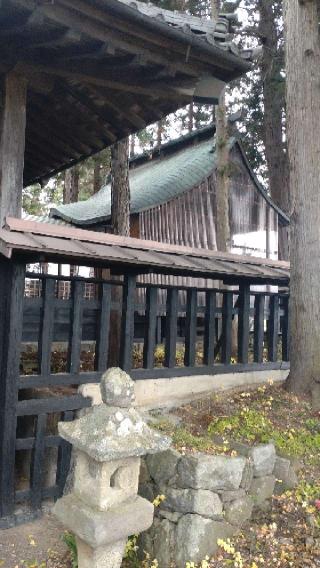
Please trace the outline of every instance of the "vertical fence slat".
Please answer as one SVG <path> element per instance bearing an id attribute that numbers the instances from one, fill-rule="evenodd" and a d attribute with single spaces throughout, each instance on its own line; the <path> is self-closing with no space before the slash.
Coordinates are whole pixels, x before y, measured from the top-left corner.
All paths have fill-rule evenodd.
<path id="1" fill-rule="evenodd" d="M 175 366 L 176 360 L 177 325 L 178 305 L 178 291 L 175 287 L 167 290 L 166 318 L 165 346 L 165 366 L 171 368 Z"/>
<path id="2" fill-rule="evenodd" d="M 289 312 L 289 297 L 285 296 L 287 297 L 283 297 L 283 310 L 284 312 L 282 320 L 282 361 L 290 361 L 290 345 Z"/>
<path id="3" fill-rule="evenodd" d="M 57 497 L 62 497 L 70 466 L 72 449 L 72 445 L 67 442 L 62 438 L 58 451 L 57 467 L 56 480 L 56 484 L 58 488 L 58 493 Z M 73 420 L 74 416 L 74 411 L 67 411 L 62 414 L 62 421 L 68 422 Z"/>
<path id="4" fill-rule="evenodd" d="M 222 353 L 221 358 L 223 364 L 228 364 L 231 362 L 232 344 L 232 322 L 233 300 L 233 293 L 230 291 L 224 291 L 223 294 L 222 317 Z"/>
<path id="5" fill-rule="evenodd" d="M 250 285 L 241 285 L 239 289 L 239 305 L 238 328 L 238 363 L 248 364 L 249 337 L 249 327 L 250 323 L 249 319 L 250 315 Z"/>
<path id="6" fill-rule="evenodd" d="M 40 372 L 41 375 L 46 376 L 50 374 L 51 370 L 51 347 L 53 338 L 54 324 L 54 307 L 55 281 L 50 278 L 46 278 L 42 280 L 43 311 L 40 333 L 39 350 Z"/>
<path id="7" fill-rule="evenodd" d="M 185 327 L 186 331 L 185 340 L 185 349 L 184 362 L 185 366 L 191 367 L 195 366 L 196 358 L 197 325 L 197 289 L 191 289 L 187 291 L 186 300 L 187 311 L 186 312 L 186 322 Z"/>
<path id="8" fill-rule="evenodd" d="M 42 496 L 43 470 L 45 449 L 45 437 L 47 421 L 47 414 L 41 414 L 37 416 L 35 431 L 35 443 L 31 459 L 30 479 L 31 495 L 30 501 L 33 508 L 36 509 L 41 508 Z"/>
<path id="9" fill-rule="evenodd" d="M 269 309 L 268 332 L 268 358 L 270 362 L 276 362 L 277 360 L 279 325 L 279 296 L 271 295 L 269 302 Z"/>
<path id="10" fill-rule="evenodd" d="M 134 321 L 135 303 L 136 281 L 136 276 L 131 274 L 125 276 L 123 290 L 123 306 L 122 311 L 121 334 L 120 363 L 121 368 L 126 371 L 132 370 L 132 356 L 134 336 Z"/>
<path id="11" fill-rule="evenodd" d="M 263 363 L 264 332 L 264 322 L 265 300 L 265 295 L 255 295 L 254 310 L 254 362 L 259 363 Z"/>
<path id="12" fill-rule="evenodd" d="M 14 512 L 15 490 L 15 460 L 16 428 L 17 420 L 16 416 L 17 392 L 17 383 L 19 375 L 19 364 L 22 333 L 25 275 L 25 264 L 1 259 L 0 264 L 0 320 L 1 324 L 0 331 L 0 517 L 9 516 Z"/>
<path id="13" fill-rule="evenodd" d="M 214 364 L 215 356 L 216 327 L 216 292 L 212 290 L 208 290 L 206 293 L 205 320 L 204 348 L 204 365 L 210 366 Z"/>
<path id="14" fill-rule="evenodd" d="M 154 354 L 156 342 L 157 314 L 157 288 L 151 287 L 147 287 L 146 294 L 146 311 L 145 334 L 145 338 L 143 354 L 143 368 L 153 368 L 154 364 Z"/>
<path id="15" fill-rule="evenodd" d="M 103 372 L 107 369 L 108 363 L 109 340 L 110 324 L 111 300 L 111 285 L 107 283 L 103 283 L 100 290 L 100 310 L 97 323 L 98 327 L 98 334 L 96 348 L 95 366 L 97 371 Z"/>
<path id="16" fill-rule="evenodd" d="M 71 291 L 72 305 L 70 323 L 70 335 L 68 351 L 68 367 L 70 373 L 79 373 L 80 367 L 81 348 L 82 330 L 83 308 L 83 303 L 84 283 L 80 281 L 73 281 L 72 284 Z"/>

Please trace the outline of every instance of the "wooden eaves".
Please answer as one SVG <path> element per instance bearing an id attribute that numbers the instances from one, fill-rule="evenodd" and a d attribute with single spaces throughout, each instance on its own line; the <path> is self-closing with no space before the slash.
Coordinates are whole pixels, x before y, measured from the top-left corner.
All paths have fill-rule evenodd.
<path id="1" fill-rule="evenodd" d="M 226 283 L 239 283 L 244 280 L 251 283 L 270 284 L 286 286 L 289 282 L 289 263 L 258 258 L 171 245 L 163 243 L 148 241 L 73 228 L 12 218 L 8 218 L 4 229 L 0 230 L 0 252 L 8 258 L 22 254 L 29 257 L 32 261 L 47 260 L 58 262 L 73 262 L 90 266 L 99 265 L 111 267 L 123 272 L 130 271 L 142 274 L 147 272 L 177 275 L 184 275 L 214 279 L 221 279 Z"/>
<path id="2" fill-rule="evenodd" d="M 133 132 L 141 129 L 191 101 L 191 94 L 202 79 L 209 77 L 226 83 L 246 72 L 251 66 L 231 42 L 232 23 L 228 17 L 222 16 L 216 23 L 156 8 L 146 4 L 129 0 L 56 0 L 52 3 L 44 0 L 2 0 L 0 14 L 0 82 L 10 72 L 14 71 L 27 80 L 26 132 L 24 185 L 45 180 Z"/>

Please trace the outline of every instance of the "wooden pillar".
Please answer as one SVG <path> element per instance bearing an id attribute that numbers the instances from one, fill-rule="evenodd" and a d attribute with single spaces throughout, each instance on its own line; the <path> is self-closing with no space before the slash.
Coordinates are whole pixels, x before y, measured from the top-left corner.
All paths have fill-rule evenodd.
<path id="1" fill-rule="evenodd" d="M 3 258 L 0 261 L 0 392 L 0 528 L 1 526 L 1 517 L 8 517 L 14 513 L 15 489 L 15 455 L 16 433 L 16 407 L 18 399 L 18 389 L 19 367 L 22 331 L 23 309 L 25 274 L 25 264 L 11 261 Z"/>
<path id="2" fill-rule="evenodd" d="M 3 227 L 5 216 L 9 216 L 21 217 L 24 161 L 25 143 L 26 109 L 26 98 L 27 86 L 26 79 L 14 71 L 10 71 L 4 78 L 1 87 L 0 118 L 0 227 Z"/>

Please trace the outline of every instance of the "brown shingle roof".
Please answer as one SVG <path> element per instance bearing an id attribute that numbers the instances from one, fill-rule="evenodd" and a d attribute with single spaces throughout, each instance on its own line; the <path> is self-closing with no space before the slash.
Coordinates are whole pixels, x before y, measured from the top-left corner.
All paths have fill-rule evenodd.
<path id="1" fill-rule="evenodd" d="M 53 259 L 57 262 L 63 258 L 85 264 L 95 264 L 99 263 L 124 269 L 133 268 L 139 273 L 147 272 L 194 276 L 208 278 L 220 278 L 229 283 L 245 279 L 250 282 L 263 284 L 268 283 L 286 285 L 289 281 L 289 263 L 252 257 L 240 256 L 231 254 L 171 245 L 162 243 L 118 236 L 49 224 L 33 222 L 18 219 L 8 218 L 6 228 L 0 231 L 0 252 L 8 258 L 18 252 L 34 253 L 35 258 Z"/>

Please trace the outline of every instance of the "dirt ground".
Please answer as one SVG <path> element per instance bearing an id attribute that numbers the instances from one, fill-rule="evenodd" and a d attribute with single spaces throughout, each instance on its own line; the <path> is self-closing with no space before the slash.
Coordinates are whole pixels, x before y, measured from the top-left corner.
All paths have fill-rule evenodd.
<path id="1" fill-rule="evenodd" d="M 67 548 L 62 539 L 63 529 L 50 514 L 45 514 L 40 520 L 6 530 L 0 530 L 0 568 L 69 568 L 70 566 Z"/>

